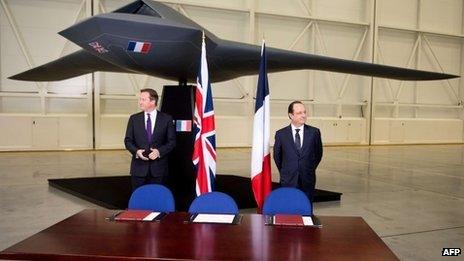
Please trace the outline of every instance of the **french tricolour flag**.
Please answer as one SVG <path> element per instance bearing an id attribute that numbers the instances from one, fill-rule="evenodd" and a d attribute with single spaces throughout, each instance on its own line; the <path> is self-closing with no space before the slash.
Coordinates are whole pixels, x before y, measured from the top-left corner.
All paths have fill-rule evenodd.
<path id="1" fill-rule="evenodd" d="M 179 132 L 190 132 L 192 129 L 192 121 L 190 120 L 176 120 L 176 131 Z"/>
<path id="2" fill-rule="evenodd" d="M 127 50 L 129 51 L 146 54 L 147 53 L 149 52 L 151 47 L 151 43 L 150 42 L 146 42 L 130 41 L 128 45 Z"/>
<path id="3" fill-rule="evenodd" d="M 251 178 L 252 188 L 257 206 L 258 213 L 261 213 L 263 204 L 265 199 L 271 190 L 271 173 L 270 150 L 270 111 L 269 90 L 267 74 L 267 61 L 264 41 L 263 40 L 257 89 L 253 130 L 253 135 L 251 169 Z"/>

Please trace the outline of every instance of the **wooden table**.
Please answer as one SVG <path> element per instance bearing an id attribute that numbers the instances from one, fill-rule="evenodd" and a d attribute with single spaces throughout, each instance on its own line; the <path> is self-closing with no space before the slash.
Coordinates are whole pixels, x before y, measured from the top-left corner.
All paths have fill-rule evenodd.
<path id="1" fill-rule="evenodd" d="M 55 260 L 110 260 L 135 258 L 139 260 L 147 259 L 234 260 L 341 260 L 398 260 L 394 254 L 366 223 L 361 217 L 336 217 L 320 216 L 323 228 L 303 227 L 265 226 L 263 216 L 255 214 L 244 214 L 241 224 L 235 225 L 185 223 L 189 214 L 181 212 L 171 213 L 159 222 L 118 222 L 106 220 L 115 211 L 103 210 L 84 210 L 0 252 L 0 259 Z"/>

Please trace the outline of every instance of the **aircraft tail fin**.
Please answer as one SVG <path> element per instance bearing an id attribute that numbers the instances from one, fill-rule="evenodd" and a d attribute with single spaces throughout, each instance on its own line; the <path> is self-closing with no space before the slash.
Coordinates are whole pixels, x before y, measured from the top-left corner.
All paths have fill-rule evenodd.
<path id="1" fill-rule="evenodd" d="M 97 57 L 84 50 L 80 50 L 63 57 L 56 60 L 12 76 L 7 78 L 15 80 L 32 81 L 58 81 L 98 71 L 125 72 L 132 72 L 123 68 L 116 66 Z"/>

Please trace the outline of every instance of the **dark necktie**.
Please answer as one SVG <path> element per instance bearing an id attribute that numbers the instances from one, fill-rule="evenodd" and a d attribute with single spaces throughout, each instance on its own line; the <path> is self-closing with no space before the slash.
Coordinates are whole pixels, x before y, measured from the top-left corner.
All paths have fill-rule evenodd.
<path id="1" fill-rule="evenodd" d="M 148 142 L 151 143 L 152 135 L 152 125 L 151 121 L 150 114 L 147 113 L 147 119 L 146 130 Z"/>
<path id="2" fill-rule="evenodd" d="M 300 129 L 295 129 L 296 133 L 295 134 L 295 145 L 299 151 L 301 148 L 301 139 L 299 133 Z"/>

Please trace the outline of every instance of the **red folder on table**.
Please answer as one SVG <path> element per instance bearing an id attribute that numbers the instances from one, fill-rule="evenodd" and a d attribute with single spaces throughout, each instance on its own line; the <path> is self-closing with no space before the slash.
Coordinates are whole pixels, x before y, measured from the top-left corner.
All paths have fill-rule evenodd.
<path id="1" fill-rule="evenodd" d="M 132 221 L 142 220 L 152 213 L 152 211 L 148 210 L 127 210 L 120 213 L 116 216 L 115 216 L 114 220 L 119 221 L 129 221 L 134 220 Z"/>
<path id="2" fill-rule="evenodd" d="M 304 226 L 304 224 L 303 219 L 301 215 L 297 215 L 281 214 L 277 214 L 275 215 L 274 216 L 274 220 L 273 224 L 276 225 L 280 225 L 299 226 Z"/>

